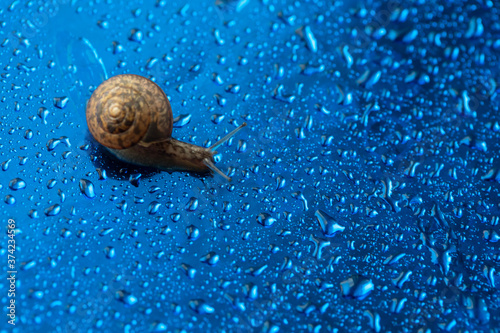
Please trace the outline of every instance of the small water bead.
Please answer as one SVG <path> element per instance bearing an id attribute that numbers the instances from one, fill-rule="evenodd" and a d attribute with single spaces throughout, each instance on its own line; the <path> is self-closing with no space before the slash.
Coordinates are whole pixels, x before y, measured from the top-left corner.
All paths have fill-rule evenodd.
<path id="1" fill-rule="evenodd" d="M 125 48 L 118 42 L 117 41 L 113 41 L 113 54 L 119 54 L 125 51 Z"/>
<path id="2" fill-rule="evenodd" d="M 248 283 L 243 287 L 243 291 L 246 297 L 251 300 L 255 300 L 257 299 L 259 294 L 258 290 L 258 286 L 252 283 Z"/>
<path id="3" fill-rule="evenodd" d="M 239 153 L 243 153 L 246 152 L 247 148 L 247 144 L 245 140 L 238 140 L 237 152 Z"/>
<path id="4" fill-rule="evenodd" d="M 47 143 L 47 150 L 50 151 L 54 150 L 58 145 L 62 143 L 68 147 L 71 147 L 71 145 L 68 137 L 64 136 L 63 136 L 59 138 L 50 139 Z"/>
<path id="5" fill-rule="evenodd" d="M 173 127 L 176 128 L 181 128 L 190 123 L 192 116 L 191 114 L 184 114 L 180 115 L 175 118 L 174 119 Z"/>
<path id="6" fill-rule="evenodd" d="M 214 94 L 214 96 L 218 104 L 218 105 L 222 107 L 226 105 L 227 101 L 228 100 L 219 94 Z"/>
<path id="7" fill-rule="evenodd" d="M 81 179 L 79 183 L 80 190 L 82 194 L 84 194 L 87 198 L 91 199 L 95 197 L 96 196 L 94 188 L 94 185 L 90 180 L 86 179 Z"/>
<path id="8" fill-rule="evenodd" d="M 211 119 L 214 124 L 219 124 L 225 119 L 225 115 L 223 114 L 215 114 L 211 116 Z"/>
<path id="9" fill-rule="evenodd" d="M 337 223 L 337 221 L 332 217 L 325 212 L 321 210 L 317 210 L 315 213 L 315 217 L 316 217 L 323 233 L 326 237 L 332 237 L 336 234 L 345 230 L 345 227 Z"/>
<path id="10" fill-rule="evenodd" d="M 344 297 L 353 298 L 360 300 L 364 299 L 374 290 L 374 286 L 373 282 L 369 279 L 361 275 L 354 275 L 349 278 L 345 280 L 340 283 L 341 287 L 341 292 Z"/>
<path id="11" fill-rule="evenodd" d="M 36 219 L 40 217 L 38 211 L 34 209 L 33 209 L 29 211 L 28 216 L 33 219 Z"/>
<path id="12" fill-rule="evenodd" d="M 9 183 L 9 187 L 10 189 L 15 191 L 23 189 L 26 187 L 26 183 L 23 179 L 19 178 L 13 178 Z"/>
<path id="13" fill-rule="evenodd" d="M 194 211 L 198 208 L 199 204 L 199 200 L 195 197 L 191 197 L 189 202 L 187 203 L 185 208 L 186 208 L 187 211 Z"/>
<path id="14" fill-rule="evenodd" d="M 29 130 L 26 130 L 24 137 L 25 139 L 30 140 L 33 138 L 33 131 L 28 129 Z"/>
<path id="15" fill-rule="evenodd" d="M 149 206 L 148 209 L 148 213 L 151 215 L 153 215 L 157 213 L 161 207 L 161 203 L 160 203 L 156 201 L 152 201 Z"/>
<path id="16" fill-rule="evenodd" d="M 6 195 L 4 199 L 4 202 L 9 205 L 14 205 L 16 201 L 15 197 L 11 195 Z"/>
<path id="17" fill-rule="evenodd" d="M 110 259 L 114 258 L 116 254 L 115 248 L 113 247 L 109 247 L 109 246 L 104 249 L 104 252 L 107 258 Z"/>
<path id="18" fill-rule="evenodd" d="M 139 187 L 140 182 L 142 175 L 141 173 L 136 173 L 138 174 L 132 174 L 129 176 L 129 180 L 130 184 L 131 184 L 135 187 Z"/>
<path id="19" fill-rule="evenodd" d="M 55 107 L 56 107 L 60 109 L 64 109 L 67 105 L 69 101 L 69 97 L 65 96 L 61 97 L 55 97 L 53 101 Z"/>
<path id="20" fill-rule="evenodd" d="M 315 53 L 318 51 L 318 43 L 316 38 L 313 32 L 312 31 L 310 26 L 304 26 L 296 30 L 296 33 L 304 39 L 306 43 L 307 48 L 312 52 Z"/>
<path id="21" fill-rule="evenodd" d="M 218 85 L 219 85 L 219 86 L 224 84 L 224 81 L 220 75 L 216 73 L 213 73 L 212 78 L 214 82 Z"/>
<path id="22" fill-rule="evenodd" d="M 141 30 L 137 29 L 132 29 L 130 33 L 129 40 L 134 42 L 141 43 L 143 40 L 144 36 Z"/>
<path id="23" fill-rule="evenodd" d="M 121 302 L 128 306 L 132 306 L 136 304 L 138 301 L 138 300 L 135 296 L 128 292 L 123 290 L 119 290 L 115 293 L 115 297 Z"/>
<path id="24" fill-rule="evenodd" d="M 99 235 L 101 236 L 105 236 L 109 234 L 114 231 L 114 228 L 104 228 L 100 230 Z"/>
<path id="25" fill-rule="evenodd" d="M 97 23 L 98 26 L 103 29 L 109 29 L 109 22 L 106 20 L 99 20 Z"/>
<path id="26" fill-rule="evenodd" d="M 150 58 L 146 64 L 146 69 L 152 69 L 158 62 L 158 58 L 153 57 L 151 58 Z"/>
<path id="27" fill-rule="evenodd" d="M 321 64 L 317 65 L 306 64 L 302 65 L 301 66 L 302 70 L 302 74 L 307 76 L 311 76 L 311 75 L 324 72 L 326 68 L 325 65 Z"/>
<path id="28" fill-rule="evenodd" d="M 100 168 L 96 168 L 96 170 L 98 174 L 99 180 L 106 180 L 107 178 L 107 174 L 105 169 Z"/>
<path id="29" fill-rule="evenodd" d="M 132 10 L 132 15 L 137 18 L 138 17 L 142 14 L 142 9 L 140 8 L 136 8 L 138 9 Z"/>
<path id="30" fill-rule="evenodd" d="M 69 238 L 72 234 L 73 233 L 69 230 L 65 228 L 63 228 L 60 233 L 60 236 L 63 238 Z"/>
<path id="31" fill-rule="evenodd" d="M 271 227 L 276 221 L 276 219 L 272 217 L 271 216 L 270 214 L 266 213 L 260 213 L 257 217 L 257 222 L 263 226 L 267 227 Z"/>
<path id="32" fill-rule="evenodd" d="M 197 72 L 201 69 L 201 65 L 199 64 L 194 64 L 196 65 L 192 65 L 189 70 L 191 72 Z"/>
<path id="33" fill-rule="evenodd" d="M 37 262 L 33 260 L 28 260 L 30 261 L 22 262 L 21 265 L 21 269 L 24 271 L 29 270 L 35 267 Z"/>
<path id="34" fill-rule="evenodd" d="M 217 45 L 221 46 L 225 44 L 225 40 L 221 37 L 220 32 L 218 29 L 214 29 L 213 33 L 216 41 Z"/>
<path id="35" fill-rule="evenodd" d="M 2 170 L 2 171 L 6 171 L 8 170 L 10 165 L 11 159 L 9 159 L 5 161 L 1 164 Z"/>
<path id="36" fill-rule="evenodd" d="M 274 95 L 273 97 L 278 100 L 288 103 L 292 103 L 295 100 L 296 96 L 294 95 L 289 95 L 285 94 L 284 89 L 284 85 L 280 84 L 279 84 L 274 91 Z"/>
<path id="37" fill-rule="evenodd" d="M 57 183 L 57 180 L 55 179 L 50 179 L 48 180 L 46 185 L 48 189 L 50 189 L 54 188 Z"/>
<path id="38" fill-rule="evenodd" d="M 188 237 L 189 240 L 193 240 L 193 241 L 199 238 L 200 234 L 200 230 L 195 226 L 194 225 L 190 225 L 190 226 L 186 228 L 186 233 Z"/>
<path id="39" fill-rule="evenodd" d="M 51 216 L 57 216 L 61 211 L 61 207 L 59 204 L 55 204 L 45 209 L 45 215 L 50 217 Z"/>
<path id="40" fill-rule="evenodd" d="M 243 66 L 244 66 L 248 64 L 248 59 L 245 57 L 239 57 L 238 65 Z"/>
<path id="41" fill-rule="evenodd" d="M 240 91 L 241 87 L 240 85 L 236 84 L 233 84 L 229 85 L 226 89 L 227 92 L 231 93 L 236 94 Z"/>
<path id="42" fill-rule="evenodd" d="M 194 279 L 196 276 L 196 274 L 197 270 L 191 266 L 187 264 L 182 264 L 181 267 L 185 272 L 186 274 L 190 279 Z"/>
<path id="43" fill-rule="evenodd" d="M 178 222 L 181 218 L 182 217 L 181 214 L 177 213 L 174 213 L 170 215 L 171 220 L 174 222 Z"/>
<path id="44" fill-rule="evenodd" d="M 212 251 L 210 252 L 200 259 L 200 261 L 207 264 L 211 266 L 214 266 L 219 262 L 220 258 L 218 254 L 216 252 Z"/>
<path id="45" fill-rule="evenodd" d="M 203 315 L 210 314 L 214 313 L 215 309 L 211 306 L 207 304 L 204 300 L 200 299 L 197 299 L 189 301 L 189 307 L 194 311 L 199 314 Z"/>

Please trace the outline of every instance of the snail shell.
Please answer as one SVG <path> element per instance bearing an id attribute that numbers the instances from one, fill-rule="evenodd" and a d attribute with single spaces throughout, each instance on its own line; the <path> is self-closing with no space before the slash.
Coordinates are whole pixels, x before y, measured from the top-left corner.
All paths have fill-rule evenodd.
<path id="1" fill-rule="evenodd" d="M 171 138 L 173 126 L 173 117 L 169 100 L 161 88 L 151 80 L 137 75 L 129 74 L 115 76 L 103 82 L 93 93 L 87 104 L 86 113 L 87 123 L 92 136 L 115 156 L 121 160 L 133 164 L 165 170 L 181 170 L 199 172 L 215 172 L 230 180 L 223 172 L 216 167 L 214 159 L 215 149 L 244 127 L 244 123 L 208 148 L 198 146 Z"/>
<path id="2" fill-rule="evenodd" d="M 125 74 L 112 77 L 101 84 L 93 93 L 87 105 L 86 117 L 89 129 L 94 138 L 101 144 L 112 149 L 124 149 L 132 147 L 140 142 L 146 145 L 151 143 L 163 141 L 171 137 L 173 125 L 173 119 L 171 107 L 168 98 L 160 87 L 152 81 L 144 77 L 131 74 Z"/>

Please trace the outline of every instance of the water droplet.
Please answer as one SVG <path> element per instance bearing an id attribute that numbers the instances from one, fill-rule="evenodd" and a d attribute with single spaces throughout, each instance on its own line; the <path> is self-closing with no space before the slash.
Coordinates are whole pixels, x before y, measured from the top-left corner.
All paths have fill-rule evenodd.
<path id="1" fill-rule="evenodd" d="M 197 299 L 189 301 L 189 307 L 194 311 L 199 314 L 203 315 L 210 314 L 215 312 L 215 309 L 211 306 L 207 304 L 204 300 L 200 299 Z"/>
<path id="2" fill-rule="evenodd" d="M 22 189 L 24 189 L 26 186 L 26 182 L 20 178 L 13 178 L 9 183 L 9 188 L 16 191 Z"/>
<path id="3" fill-rule="evenodd" d="M 48 216 L 55 216 L 59 214 L 61 210 L 61 206 L 59 204 L 55 204 L 45 209 L 45 215 Z"/>
<path id="4" fill-rule="evenodd" d="M 345 230 L 345 227 L 337 223 L 337 222 L 334 218 L 330 216 L 325 212 L 321 210 L 316 210 L 315 215 L 322 230 L 323 234 L 327 237 L 331 237 L 335 236 L 336 233 L 341 232 Z"/>
<path id="5" fill-rule="evenodd" d="M 340 283 L 341 287 L 341 292 L 344 297 L 353 298 L 360 300 L 364 299 L 374 290 L 374 286 L 373 282 L 369 279 L 361 275 L 354 275 L 346 280 Z"/>
<path id="6" fill-rule="evenodd" d="M 94 185 L 93 184 L 90 180 L 84 179 L 80 179 L 79 185 L 81 193 L 85 195 L 87 198 L 91 199 L 95 197 Z"/>
<path id="7" fill-rule="evenodd" d="M 60 109 L 64 109 L 67 105 L 69 101 L 69 97 L 63 96 L 65 97 L 55 97 L 54 100 L 54 106 Z"/>
<path id="8" fill-rule="evenodd" d="M 270 227 L 277 221 L 267 213 L 260 213 L 257 217 L 257 222 L 263 226 L 268 227 Z"/>

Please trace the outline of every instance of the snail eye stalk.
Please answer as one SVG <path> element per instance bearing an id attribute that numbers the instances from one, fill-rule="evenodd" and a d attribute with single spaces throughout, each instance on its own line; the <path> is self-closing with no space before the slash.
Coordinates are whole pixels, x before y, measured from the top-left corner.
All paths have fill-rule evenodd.
<path id="1" fill-rule="evenodd" d="M 233 136 L 239 131 L 247 125 L 246 122 L 245 122 L 235 129 L 229 133 L 210 147 L 208 148 L 213 151 L 214 151 L 222 144 Z"/>
<path id="2" fill-rule="evenodd" d="M 246 122 L 245 122 L 229 133 L 214 144 L 208 148 L 215 154 L 216 153 L 215 151 L 218 147 L 229 139 L 233 136 L 239 131 L 247 125 Z M 206 158 L 204 160 L 203 158 L 203 163 L 212 171 L 220 175 L 226 179 L 227 181 L 231 181 L 231 178 L 226 175 L 218 168 L 215 165 L 210 159 Z"/>
<path id="3" fill-rule="evenodd" d="M 207 158 L 205 158 L 204 160 L 203 158 L 203 163 L 212 171 L 215 173 L 216 173 L 223 177 L 229 182 L 231 181 L 231 178 L 226 175 L 218 168 L 215 165 L 212 161 Z"/>

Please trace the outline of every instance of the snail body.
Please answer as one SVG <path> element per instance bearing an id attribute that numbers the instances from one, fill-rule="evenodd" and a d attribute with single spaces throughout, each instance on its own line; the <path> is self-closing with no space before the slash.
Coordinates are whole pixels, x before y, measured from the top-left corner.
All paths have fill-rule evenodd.
<path id="1" fill-rule="evenodd" d="M 124 74 L 115 76 L 103 82 L 93 93 L 87 104 L 86 111 L 87 124 L 93 137 L 119 159 L 132 164 L 166 170 L 181 170 L 197 172 L 207 172 L 212 171 L 230 179 L 217 168 L 213 157 L 216 153 L 215 149 L 247 124 L 244 123 L 209 148 L 199 146 L 177 140 L 171 137 L 173 126 L 173 117 L 169 100 L 161 88 L 154 82 L 144 77 L 131 74 Z"/>
<path id="2" fill-rule="evenodd" d="M 183 142 L 169 137 L 166 141 L 154 142 L 148 145 L 138 144 L 126 149 L 107 149 L 114 155 L 121 160 L 132 164 L 155 168 L 163 170 L 174 170 L 200 172 L 206 172 L 211 171 L 203 161 L 207 158 L 213 162 L 213 153 L 210 149 Z"/>

